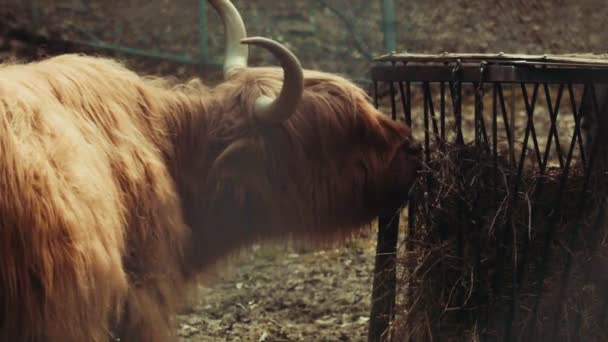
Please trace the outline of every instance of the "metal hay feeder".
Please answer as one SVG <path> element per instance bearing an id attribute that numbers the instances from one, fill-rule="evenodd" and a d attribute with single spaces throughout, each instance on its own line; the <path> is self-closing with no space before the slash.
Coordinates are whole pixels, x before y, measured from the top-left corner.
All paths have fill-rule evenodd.
<path id="1" fill-rule="evenodd" d="M 535 241 L 532 236 L 514 240 L 509 223 L 497 224 L 493 231 L 495 254 L 492 265 L 493 273 L 488 284 L 480 284 L 475 272 L 470 273 L 476 288 L 486 286 L 494 289 L 493 298 L 483 298 L 496 314 L 477 335 L 481 340 L 510 340 L 524 338 L 523 331 L 532 331 L 536 325 L 544 324 L 542 337 L 556 337 L 563 317 L 564 305 L 558 304 L 549 316 L 540 317 L 539 310 L 545 291 L 550 261 L 555 252 L 554 240 L 562 209 L 572 204 L 582 214 L 592 195 L 598 196 L 599 189 L 591 186 L 591 179 L 603 172 L 608 153 L 601 132 L 608 127 L 605 115 L 608 108 L 608 62 L 607 56 L 589 55 L 559 55 L 449 54 L 435 55 L 409 54 L 389 54 L 376 59 L 372 72 L 376 106 L 389 108 L 393 118 L 410 124 L 424 144 L 424 161 L 429 172 L 422 172 L 417 194 L 427 194 L 440 185 L 432 172 L 437 163 L 436 157 L 448 146 L 470 146 L 481 152 L 471 157 L 472 165 L 484 155 L 489 161 L 489 172 L 500 178 L 498 165 L 503 161 L 509 169 L 503 183 L 492 183 L 493 194 L 510 208 L 518 203 L 525 175 L 534 174 L 535 188 L 529 201 L 531 217 L 537 213 L 535 200 L 542 197 L 544 180 L 549 174 L 555 178 L 555 193 L 551 195 L 550 214 L 541 220 L 542 241 Z M 396 308 L 398 239 L 399 229 L 398 218 L 380 218 L 370 326 L 368 341 L 392 340 L 394 316 L 407 317 L 409 312 L 398 312 Z M 467 233 L 481 229 L 482 224 L 470 218 L 469 224 L 457 225 L 452 232 L 436 232 L 440 236 L 451 235 L 458 257 L 465 257 L 466 250 L 472 250 L 471 262 L 475 265 L 486 262 L 473 252 L 484 247 Z M 410 200 L 407 233 L 404 244 L 406 252 L 417 250 L 417 222 L 426 219 L 415 215 L 415 208 L 421 205 L 432 206 L 429 198 L 419 196 Z M 405 333 L 410 340 L 425 340 L 447 328 L 446 322 L 439 320 L 428 322 L 427 331 Z M 555 291 L 562 294 L 567 294 L 573 259 L 572 252 L 563 259 L 565 268 Z M 581 184 L 576 195 L 564 192 L 573 181 L 573 168 L 581 169 Z M 531 295 L 524 298 L 534 304 L 522 310 L 524 282 L 529 282 Z M 563 249 L 573 248 L 578 233 L 573 228 Z M 470 301 L 466 293 L 456 292 L 451 301 Z M 454 312 L 473 310 L 468 302 L 461 306 L 455 305 Z M 518 325 L 517 318 L 528 317 L 526 330 Z M 605 229 L 599 215 L 593 227 L 598 230 Z M 608 312 L 608 299 L 603 299 L 603 312 Z M 404 301 L 415 301 L 411 294 L 406 292 Z M 510 222 L 509 216 L 515 214 L 507 211 L 504 222 Z M 402 286 L 410 291 L 416 286 L 411 284 Z M 538 255 L 537 261 L 532 262 L 531 254 Z"/>

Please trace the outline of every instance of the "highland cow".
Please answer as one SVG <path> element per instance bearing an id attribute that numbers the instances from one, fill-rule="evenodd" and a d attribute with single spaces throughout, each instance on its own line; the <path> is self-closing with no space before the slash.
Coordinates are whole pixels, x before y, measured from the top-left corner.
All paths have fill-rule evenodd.
<path id="1" fill-rule="evenodd" d="M 346 235 L 373 220 L 384 209 L 399 205 L 416 177 L 419 150 L 407 126 L 387 118 L 373 108 L 363 91 L 342 77 L 315 71 L 303 71 L 295 56 L 280 44 L 265 38 L 247 38 L 240 15 L 228 0 L 210 1 L 224 20 L 227 40 L 224 82 L 210 89 L 197 80 L 178 85 L 163 79 L 137 76 L 115 60 L 68 54 L 29 64 L 0 65 L 0 341 L 9 341 L 143 341 L 165 341 L 175 339 L 173 316 L 199 275 L 220 258 L 254 241 L 287 237 L 320 240 Z M 267 48 L 281 63 L 282 68 L 247 68 L 247 43 Z"/>

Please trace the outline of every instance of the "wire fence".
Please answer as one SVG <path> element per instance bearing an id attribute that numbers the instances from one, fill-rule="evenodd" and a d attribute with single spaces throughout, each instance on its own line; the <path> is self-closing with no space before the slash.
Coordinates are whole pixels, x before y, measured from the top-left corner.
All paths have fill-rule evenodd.
<path id="1" fill-rule="evenodd" d="M 55 1 L 39 0 L 0 0 L 0 5 L 16 14 L 22 25 L 40 34 L 99 49 L 193 65 L 219 67 L 222 56 L 224 40 L 223 27 L 218 17 L 206 0 L 128 0 L 119 2 L 76 0 L 59 0 Z M 250 35 L 268 36 L 280 41 L 295 51 L 306 68 L 323 70 L 346 75 L 363 83 L 367 82 L 370 64 L 374 56 L 396 47 L 394 5 L 393 0 L 375 1 L 322 0 L 305 1 L 284 1 L 276 2 L 235 0 L 234 4 L 241 12 Z M 252 49 L 250 60 L 252 64 L 273 63 L 272 57 L 259 49 Z M 387 39 L 382 39 L 386 32 Z"/>
<path id="2" fill-rule="evenodd" d="M 388 51 L 437 53 L 448 52 L 529 53 L 607 52 L 605 44 L 608 39 L 608 31 L 603 29 L 608 10 L 599 0 L 568 1 L 560 0 L 549 2 L 537 0 L 499 0 L 492 2 L 476 2 L 468 0 L 381 0 L 376 1 L 320 0 L 303 1 L 233 0 L 245 20 L 249 34 L 267 36 L 280 41 L 294 50 L 306 68 L 338 73 L 368 83 L 373 58 Z M 86 0 L 0 0 L 0 12 L 8 10 L 16 13 L 24 26 L 43 34 L 57 36 L 69 41 L 107 50 L 194 65 L 218 66 L 223 50 L 223 27 L 217 16 L 205 0 L 128 0 L 120 1 Z M 272 57 L 259 49 L 251 49 L 251 64 L 275 63 Z"/>

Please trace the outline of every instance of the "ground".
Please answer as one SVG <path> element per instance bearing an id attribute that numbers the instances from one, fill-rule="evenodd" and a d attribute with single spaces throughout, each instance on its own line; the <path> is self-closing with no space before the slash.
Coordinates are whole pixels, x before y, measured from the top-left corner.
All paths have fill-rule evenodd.
<path id="1" fill-rule="evenodd" d="M 215 285 L 200 288 L 200 299 L 190 311 L 179 316 L 179 331 L 180 341 L 362 341 L 366 341 L 374 256 L 373 239 L 362 238 L 350 244 L 348 248 L 313 250 L 297 252 L 291 248 L 272 246 L 257 246 L 244 258 L 233 264 L 233 269 L 220 276 Z"/>

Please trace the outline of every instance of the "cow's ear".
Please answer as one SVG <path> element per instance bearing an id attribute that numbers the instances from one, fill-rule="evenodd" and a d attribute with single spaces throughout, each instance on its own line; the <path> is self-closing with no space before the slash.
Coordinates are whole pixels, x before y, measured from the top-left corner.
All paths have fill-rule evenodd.
<path id="1" fill-rule="evenodd" d="M 242 139 L 231 144 L 221 153 L 212 164 L 208 180 L 211 182 L 212 192 L 226 194 L 230 193 L 231 200 L 235 206 L 244 203 L 250 197 L 256 197 L 260 200 L 264 200 L 261 198 L 270 188 L 270 184 L 263 159 L 263 154 L 258 149 L 258 147 L 248 139 Z"/>
<path id="2" fill-rule="evenodd" d="M 255 220 L 255 224 L 264 229 L 275 225 L 270 221 L 276 219 L 269 213 L 276 212 L 277 203 L 272 200 L 276 198 L 275 189 L 275 180 L 271 179 L 276 173 L 269 172 L 274 164 L 268 161 L 268 153 L 264 153 L 262 144 L 257 143 L 251 139 L 245 138 L 229 145 L 212 164 L 211 173 L 208 179 L 210 209 L 214 216 L 219 215 L 223 217 L 222 221 L 231 224 L 249 224 L 240 220 Z"/>
<path id="3" fill-rule="evenodd" d="M 273 226 L 273 217 L 269 214 L 275 210 L 271 201 L 271 195 L 268 191 L 269 185 L 264 183 L 263 177 L 241 170 L 241 172 L 222 176 L 215 184 L 213 193 L 210 199 L 210 210 L 213 216 L 221 218 L 220 221 L 230 229 L 235 228 L 246 228 L 252 232 L 261 231 Z"/>
<path id="4" fill-rule="evenodd" d="M 253 143 L 247 139 L 241 139 L 232 143 L 225 148 L 213 162 L 210 169 L 211 178 L 218 179 L 233 176 L 234 173 L 239 174 L 256 164 L 256 152 Z"/>

